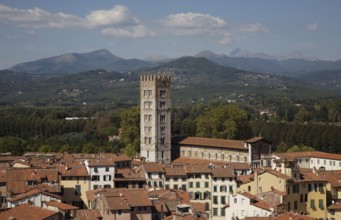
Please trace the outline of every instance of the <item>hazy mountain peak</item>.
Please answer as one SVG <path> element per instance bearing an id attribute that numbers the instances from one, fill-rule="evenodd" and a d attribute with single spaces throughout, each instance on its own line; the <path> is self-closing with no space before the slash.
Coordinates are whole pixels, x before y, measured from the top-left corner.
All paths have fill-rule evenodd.
<path id="1" fill-rule="evenodd" d="M 235 57 L 252 57 L 253 55 L 252 53 L 247 50 L 238 48 L 237 48 L 231 52 L 230 55 L 230 56 Z"/>
<path id="2" fill-rule="evenodd" d="M 145 61 L 156 62 L 168 61 L 171 59 L 169 58 L 168 57 L 164 55 L 159 55 L 153 54 L 149 56 L 144 59 Z"/>
<path id="3" fill-rule="evenodd" d="M 221 54 L 217 54 L 209 50 L 203 50 L 205 51 L 201 51 L 195 55 L 193 56 L 198 57 L 202 57 L 207 58 L 207 59 L 218 58 L 226 56 L 227 55 Z"/>

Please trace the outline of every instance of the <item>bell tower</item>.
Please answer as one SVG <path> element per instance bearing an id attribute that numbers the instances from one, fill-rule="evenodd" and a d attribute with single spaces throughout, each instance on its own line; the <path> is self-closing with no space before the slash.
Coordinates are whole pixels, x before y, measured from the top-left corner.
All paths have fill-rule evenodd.
<path id="1" fill-rule="evenodd" d="M 166 164 L 171 163 L 171 92 L 170 88 L 171 82 L 171 77 L 168 75 L 160 75 L 152 74 L 150 75 L 141 75 L 140 80 L 140 141 L 141 157 L 145 157 L 146 161 L 153 162 L 161 161 Z"/>

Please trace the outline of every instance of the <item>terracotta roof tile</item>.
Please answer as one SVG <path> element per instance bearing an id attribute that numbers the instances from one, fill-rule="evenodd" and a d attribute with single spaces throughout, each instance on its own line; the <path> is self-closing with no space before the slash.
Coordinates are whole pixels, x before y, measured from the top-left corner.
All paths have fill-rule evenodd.
<path id="1" fill-rule="evenodd" d="M 99 210 L 87 210 L 83 209 L 81 210 L 76 210 L 76 219 L 79 220 L 93 220 L 100 219 L 102 217 Z"/>
<path id="2" fill-rule="evenodd" d="M 209 160 L 205 159 L 198 159 L 192 158 L 180 157 L 172 161 L 173 166 L 177 165 L 194 164 L 207 165 L 211 164 L 216 165 L 224 165 L 228 167 L 232 168 L 235 170 L 248 170 L 250 169 L 250 165 L 247 163 L 240 163 L 234 162 L 230 163 L 225 161 Z"/>
<path id="3" fill-rule="evenodd" d="M 231 177 L 235 177 L 234 170 L 232 168 L 226 167 L 216 167 L 212 169 L 213 178 L 214 177 L 224 177 L 228 178 Z"/>
<path id="4" fill-rule="evenodd" d="M 57 217 L 58 213 L 47 209 L 45 209 L 31 205 L 27 204 L 24 204 L 17 206 L 7 211 L 0 213 L 0 219 L 10 219 L 11 216 L 17 220 L 40 220 L 56 215 Z"/>
<path id="5" fill-rule="evenodd" d="M 341 210 L 341 202 L 337 202 L 327 207 L 328 210 Z"/>
<path id="6" fill-rule="evenodd" d="M 30 190 L 26 192 L 7 199 L 10 202 L 14 202 L 22 199 L 25 198 L 29 197 L 33 195 L 39 194 L 43 194 L 48 196 L 53 197 L 57 199 L 61 199 L 61 197 L 57 195 L 51 193 L 45 192 L 40 189 L 36 188 L 32 189 L 30 189 Z"/>
<path id="7" fill-rule="evenodd" d="M 57 167 L 59 172 L 60 172 L 61 176 L 70 176 L 74 177 L 76 176 L 80 177 L 89 176 L 89 175 L 84 164 L 80 164 L 76 165 L 73 164 L 69 165 L 67 164 L 63 166 L 60 165 Z"/>
<path id="8" fill-rule="evenodd" d="M 183 139 L 179 142 L 176 144 L 182 145 L 201 146 L 206 146 L 223 148 L 232 149 L 237 149 L 241 150 L 246 151 L 248 150 L 244 147 L 244 141 L 238 140 L 217 139 L 213 138 L 193 137 L 192 137 L 188 137 Z"/>
<path id="9" fill-rule="evenodd" d="M 267 140 L 263 137 L 254 137 L 252 138 L 251 138 L 245 141 L 247 143 L 255 143 L 262 140 L 269 143 L 271 142 Z"/>
<path id="10" fill-rule="evenodd" d="M 63 203 L 56 201 L 48 201 L 50 202 L 45 201 L 44 204 L 48 206 L 52 206 L 58 208 L 60 210 L 64 211 L 71 210 L 75 210 L 80 208 L 75 206 L 74 206 L 64 203 Z"/>
<path id="11" fill-rule="evenodd" d="M 143 165 L 146 172 L 159 173 L 159 172 L 164 173 L 165 171 L 162 164 L 157 162 L 145 162 Z"/>
<path id="12" fill-rule="evenodd" d="M 169 166 L 165 167 L 166 174 L 164 175 L 167 176 L 187 176 L 185 168 L 185 166 L 181 165 L 177 165 L 179 166 Z"/>

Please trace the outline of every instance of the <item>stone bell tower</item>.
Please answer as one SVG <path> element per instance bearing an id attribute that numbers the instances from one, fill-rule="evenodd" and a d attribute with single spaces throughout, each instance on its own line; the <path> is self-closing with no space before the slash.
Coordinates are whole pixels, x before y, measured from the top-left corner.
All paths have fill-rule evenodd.
<path id="1" fill-rule="evenodd" d="M 170 88 L 171 82 L 171 77 L 168 75 L 153 75 L 141 75 L 140 80 L 140 139 L 141 157 L 146 158 L 146 161 L 153 162 L 161 161 L 166 164 L 171 163 L 171 92 Z"/>

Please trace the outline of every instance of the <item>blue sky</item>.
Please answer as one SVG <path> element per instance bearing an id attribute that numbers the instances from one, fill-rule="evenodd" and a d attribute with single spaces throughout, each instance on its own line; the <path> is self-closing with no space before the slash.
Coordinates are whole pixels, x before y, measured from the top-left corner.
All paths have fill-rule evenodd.
<path id="1" fill-rule="evenodd" d="M 188 55 L 193 55 L 203 50 L 210 50 L 214 52 L 228 54 L 236 48 L 246 49 L 253 53 L 262 52 L 273 55 L 284 55 L 294 51 L 301 51 L 304 56 L 315 57 L 326 60 L 334 60 L 341 59 L 341 1 L 337 0 L 322 1 L 308 0 L 293 0 L 281 1 L 277 0 L 249 1 L 244 0 L 232 1 L 225 0 L 215 1 L 182 0 L 164 1 L 132 1 L 128 0 L 122 1 L 104 0 L 98 1 L 78 0 L 38 1 L 24 0 L 0 0 L 0 69 L 7 68 L 15 64 L 61 54 L 75 52 L 88 52 L 99 49 L 106 48 L 114 54 L 124 58 L 137 58 L 142 59 L 152 55 L 163 55 L 172 58 Z"/>

